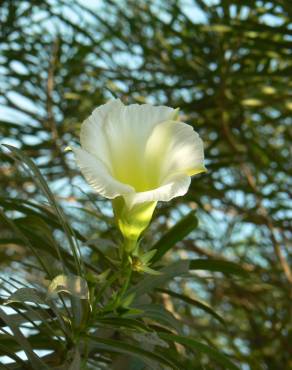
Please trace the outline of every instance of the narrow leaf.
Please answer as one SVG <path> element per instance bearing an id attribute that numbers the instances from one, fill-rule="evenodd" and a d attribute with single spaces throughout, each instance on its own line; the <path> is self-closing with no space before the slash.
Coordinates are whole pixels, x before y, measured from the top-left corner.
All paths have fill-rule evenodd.
<path id="1" fill-rule="evenodd" d="M 19 162 L 23 166 L 24 164 L 28 167 L 31 172 L 32 178 L 41 189 L 43 193 L 47 198 L 53 208 L 54 209 L 68 240 L 71 250 L 73 254 L 76 266 L 78 273 L 81 273 L 81 263 L 79 246 L 74 237 L 71 236 L 75 234 L 74 233 L 63 211 L 56 201 L 55 197 L 51 191 L 47 183 L 38 168 L 35 164 L 24 152 L 17 148 L 6 144 L 2 145 L 10 150 L 10 155 L 14 160 Z M 60 252 L 59 255 L 60 261 L 62 261 L 62 256 Z"/>
<path id="2" fill-rule="evenodd" d="M 32 288 L 21 288 L 19 289 L 13 293 L 11 295 L 7 301 L 6 300 L 5 305 L 7 305 L 14 302 L 22 302 L 20 303 L 30 302 L 38 304 L 43 304 L 45 303 L 36 290 Z"/>
<path id="3" fill-rule="evenodd" d="M 168 366 L 172 369 L 176 370 L 180 370 L 175 364 L 162 355 L 157 353 L 144 350 L 137 346 L 128 343 L 115 340 L 102 338 L 91 335 L 88 335 L 89 339 L 97 344 L 100 349 L 104 349 L 112 352 L 121 353 L 137 357 L 147 362 L 147 360 L 153 360 L 164 365 Z"/>
<path id="4" fill-rule="evenodd" d="M 165 234 L 161 238 L 152 248 L 158 250 L 152 259 L 152 263 L 154 263 L 161 259 L 168 251 L 170 249 L 178 242 L 182 240 L 191 232 L 197 227 L 198 223 L 197 217 L 195 215 L 194 211 L 192 211 L 174 226 Z"/>
<path id="5" fill-rule="evenodd" d="M 22 333 L 7 314 L 0 308 L 0 318 L 5 322 L 12 332 L 15 339 L 20 345 L 25 352 L 31 364 L 33 369 L 38 370 L 48 370 L 48 368 L 36 355 L 33 351 L 31 346 L 27 339 L 26 339 Z"/>
<path id="6" fill-rule="evenodd" d="M 187 273 L 189 269 L 189 260 L 184 260 L 182 261 L 176 262 L 169 266 L 165 267 L 160 270 L 161 274 L 153 276 L 147 276 L 135 286 L 129 290 L 129 294 L 135 293 L 136 297 L 140 296 L 153 290 L 158 287 L 162 286 L 168 281 L 177 276 L 180 276 Z"/>
<path id="7" fill-rule="evenodd" d="M 200 300 L 194 299 L 182 294 L 177 293 L 167 289 L 157 289 L 158 292 L 164 293 L 168 295 L 181 300 L 189 304 L 199 308 L 210 314 L 216 319 L 223 324 L 225 324 L 225 322 L 223 318 L 210 307 L 207 303 Z"/>
<path id="8" fill-rule="evenodd" d="M 215 259 L 198 259 L 194 260 L 189 260 L 190 266 L 190 270 L 205 270 L 225 273 L 226 274 L 235 274 L 239 275 L 246 276 L 248 275 L 246 270 L 245 270 L 239 265 L 233 262 L 223 260 Z"/>
<path id="9" fill-rule="evenodd" d="M 160 333 L 159 336 L 167 341 L 173 342 L 173 341 L 207 355 L 215 360 L 223 366 L 224 366 L 224 369 L 235 370 L 239 370 L 239 368 L 230 361 L 227 356 L 219 352 L 215 349 L 207 345 L 190 338 L 171 334 Z"/>

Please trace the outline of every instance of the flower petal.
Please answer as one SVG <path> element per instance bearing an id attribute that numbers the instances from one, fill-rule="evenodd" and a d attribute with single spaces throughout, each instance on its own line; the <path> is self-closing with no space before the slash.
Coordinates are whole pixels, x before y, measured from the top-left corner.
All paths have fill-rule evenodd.
<path id="1" fill-rule="evenodd" d="M 202 141 L 197 133 L 193 130 L 192 126 L 186 124 L 182 122 L 174 121 L 166 121 L 156 126 L 153 131 L 148 141 L 146 148 L 145 155 L 147 159 L 148 169 L 148 173 L 151 173 L 153 177 L 158 177 L 160 183 L 168 183 L 171 178 L 176 174 L 185 174 L 190 176 L 205 171 L 203 145 Z"/>
<path id="2" fill-rule="evenodd" d="M 165 106 L 153 106 L 149 104 L 134 104 L 126 106 L 118 99 L 114 99 L 105 104 L 100 106 L 94 110 L 90 117 L 83 122 L 80 135 L 81 145 L 85 150 L 99 157 L 104 157 L 104 148 L 107 143 L 104 136 L 106 134 L 111 134 L 117 132 L 118 135 L 122 134 L 133 137 L 143 139 L 147 138 L 155 125 L 163 121 L 171 119 L 176 113 L 175 109 Z M 121 136 L 115 139 L 121 141 Z M 115 126 L 113 127 L 105 127 L 108 126 Z M 107 139 L 114 139 L 111 137 Z"/>
<path id="3" fill-rule="evenodd" d="M 107 168 L 102 162 L 89 153 L 84 150 L 79 148 L 73 147 L 72 150 L 74 152 L 78 166 L 80 167 L 82 173 L 87 181 L 98 193 L 107 198 L 110 199 L 116 198 L 117 196 L 129 194 L 135 192 L 134 188 L 128 185 L 121 183 L 112 177 Z"/>
<path id="4" fill-rule="evenodd" d="M 108 168 L 112 176 L 121 182 L 132 186 L 138 191 L 144 191 L 155 187 L 159 184 L 147 175 L 145 157 L 145 147 L 154 127 L 164 121 L 171 119 L 177 114 L 177 110 L 164 106 L 153 106 L 148 104 L 124 106 L 120 100 L 113 100 L 108 103 L 96 109 L 90 117 L 83 124 L 81 130 L 81 143 L 83 148 L 105 164 Z"/>
<path id="5" fill-rule="evenodd" d="M 166 120 L 168 120 L 175 114 L 175 110 L 171 108 L 163 106 L 154 106 L 147 104 L 140 105 L 133 104 L 128 106 L 124 106 L 120 111 L 116 109 L 109 113 L 107 121 L 103 127 L 105 136 L 111 148 L 111 158 L 113 165 L 113 170 L 115 174 L 122 182 L 129 183 L 134 180 L 132 177 L 134 171 L 136 179 L 142 178 L 145 173 L 145 148 L 148 140 L 155 126 Z"/>
<path id="6" fill-rule="evenodd" d="M 104 135 L 104 131 L 103 126 L 106 124 L 109 114 L 110 113 L 116 116 L 121 115 L 124 106 L 119 99 L 115 99 L 110 101 L 107 103 L 96 108 L 90 116 L 83 123 L 81 127 L 80 138 L 82 148 L 104 162 L 106 164 L 110 167 L 110 147 L 107 139 Z"/>
<path id="7" fill-rule="evenodd" d="M 92 114 L 83 124 L 81 130 L 81 142 L 83 149 L 73 148 L 78 163 L 86 179 L 99 193 L 108 198 L 114 198 L 120 195 L 124 196 L 128 204 L 132 204 L 162 200 L 167 201 L 177 196 L 184 195 L 187 191 L 190 184 L 190 176 L 204 171 L 204 157 L 202 141 L 192 127 L 182 122 L 176 121 L 177 110 L 164 106 L 154 106 L 147 104 L 140 105 L 136 104 L 126 106 L 117 98 L 96 109 Z"/>
<path id="8" fill-rule="evenodd" d="M 155 189 L 149 191 L 130 194 L 125 195 L 124 197 L 128 207 L 131 208 L 135 205 L 140 203 L 158 201 L 168 201 L 176 197 L 184 195 L 187 192 L 191 182 L 191 178 L 187 175 L 183 174 L 179 174 L 174 176 L 168 183 L 161 186 Z"/>

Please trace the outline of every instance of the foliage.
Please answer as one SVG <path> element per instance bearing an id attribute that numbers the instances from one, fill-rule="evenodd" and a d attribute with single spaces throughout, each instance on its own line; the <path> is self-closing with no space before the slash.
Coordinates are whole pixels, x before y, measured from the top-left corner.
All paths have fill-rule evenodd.
<path id="1" fill-rule="evenodd" d="M 289 146 L 291 134 L 291 101 L 289 75 L 291 71 L 291 6 L 289 1 L 218 1 L 213 5 L 206 1 L 104 1 L 92 9 L 71 1 L 5 1 L 1 2 L 1 45 L 1 119 L 0 132 L 4 142 L 22 149 L 4 148 L 1 154 L 1 240 L 2 294 L 0 351 L 18 364 L 13 368 L 86 368 L 141 369 L 145 368 L 212 369 L 287 369 L 291 368 L 291 256 L 289 252 L 291 193 Z M 114 225 L 109 204 L 85 188 L 69 153 L 63 150 L 77 138 L 80 124 L 93 108 L 113 96 L 117 96 L 128 102 L 150 101 L 180 108 L 185 122 L 192 124 L 204 140 L 208 173 L 194 180 L 187 196 L 159 206 L 152 223 L 141 242 L 144 251 L 157 250 L 149 266 L 162 274 L 154 275 L 136 271 L 128 278 L 119 268 L 119 235 Z M 36 349 L 52 351 L 42 356 Z M 17 355 L 22 348 L 27 357 Z M 21 172 L 15 162 L 26 168 Z"/>

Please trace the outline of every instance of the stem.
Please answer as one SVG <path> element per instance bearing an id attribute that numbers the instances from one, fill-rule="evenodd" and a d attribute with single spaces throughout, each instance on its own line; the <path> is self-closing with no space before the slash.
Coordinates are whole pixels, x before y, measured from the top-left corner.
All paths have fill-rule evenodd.
<path id="1" fill-rule="evenodd" d="M 129 268 L 126 275 L 125 280 L 122 286 L 118 296 L 119 299 L 122 299 L 126 292 L 130 283 L 132 274 L 132 270 L 133 269 Z"/>
<path id="2" fill-rule="evenodd" d="M 124 255 L 126 255 L 126 257 L 134 252 L 137 246 L 137 239 L 130 239 L 126 238 L 128 239 L 124 239 L 124 247 L 123 245 L 124 251 Z"/>
<path id="3" fill-rule="evenodd" d="M 137 241 L 128 239 L 125 241 L 122 259 L 122 264 L 121 268 L 122 276 L 124 279 L 123 284 L 116 298 L 115 303 L 119 303 L 124 296 L 127 290 L 131 280 L 132 272 L 132 267 L 130 263 L 129 262 L 129 256 L 131 255 L 130 251 L 132 252 L 136 249 L 137 245 Z M 130 246 L 130 249 L 127 248 Z"/>
<path id="4" fill-rule="evenodd" d="M 88 338 L 84 338 L 84 347 L 82 364 L 82 368 L 86 369 L 87 364 L 88 360 L 89 350 L 89 342 Z"/>
<path id="5" fill-rule="evenodd" d="M 103 294 L 106 289 L 109 288 L 118 277 L 118 272 L 117 272 L 112 275 L 112 276 L 104 285 L 100 290 L 96 296 L 94 302 L 93 306 L 94 314 L 94 316 L 97 310 L 97 305 Z"/>

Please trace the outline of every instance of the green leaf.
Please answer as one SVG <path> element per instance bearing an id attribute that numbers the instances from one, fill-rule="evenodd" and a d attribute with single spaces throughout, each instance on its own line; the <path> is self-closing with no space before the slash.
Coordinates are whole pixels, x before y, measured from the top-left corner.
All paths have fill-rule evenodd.
<path id="1" fill-rule="evenodd" d="M 195 350 L 196 351 L 203 353 L 207 355 L 215 360 L 223 366 L 224 366 L 224 369 L 235 370 L 241 370 L 229 360 L 227 356 L 219 352 L 215 349 L 207 345 L 190 338 L 171 334 L 160 333 L 159 336 L 167 341 L 172 342 L 174 341 L 180 344 Z"/>
<path id="2" fill-rule="evenodd" d="M 158 292 L 164 293 L 168 295 L 181 300 L 189 304 L 199 308 L 206 312 L 210 314 L 217 320 L 223 324 L 225 325 L 225 323 L 224 319 L 209 306 L 206 302 L 188 297 L 185 295 L 177 293 L 167 289 L 157 289 Z"/>
<path id="3" fill-rule="evenodd" d="M 164 306 L 163 306 L 159 304 L 151 303 L 149 304 L 136 304 L 134 307 L 142 311 L 142 313 L 135 315 L 137 317 L 146 318 L 150 319 L 154 321 L 159 325 L 163 325 L 168 328 L 173 330 L 173 328 L 176 332 L 181 333 L 181 326 L 179 321 L 174 317 L 172 313 L 165 309 Z"/>
<path id="4" fill-rule="evenodd" d="M 39 186 L 43 193 L 47 198 L 54 210 L 61 224 L 66 236 L 75 261 L 76 269 L 81 274 L 81 263 L 79 246 L 74 237 L 71 236 L 75 234 L 74 233 L 63 211 L 56 201 L 55 197 L 51 191 L 46 181 L 43 177 L 41 173 L 35 164 L 24 152 L 17 148 L 6 144 L 2 145 L 10 150 L 10 155 L 14 160 L 18 162 L 23 166 L 25 164 L 29 168 L 33 181 Z M 58 253 L 60 260 L 64 263 L 62 256 L 59 251 Z"/>
<path id="5" fill-rule="evenodd" d="M 13 230 L 17 237 L 19 237 L 22 241 L 31 251 L 38 261 L 40 265 L 46 273 L 50 276 L 50 272 L 47 268 L 46 265 L 40 256 L 36 251 L 34 246 L 32 245 L 30 241 L 14 221 L 10 220 L 2 210 L 0 208 L 0 218 L 2 218 L 7 225 Z"/>
<path id="6" fill-rule="evenodd" d="M 4 335 L 0 335 L 0 354 L 8 356 L 8 357 L 16 363 L 12 365 L 14 365 L 13 368 L 14 370 L 18 370 L 25 369 L 25 368 L 27 364 L 18 356 L 14 353 L 16 352 L 12 345 L 10 343 L 9 347 L 4 345 L 3 343 L 5 343 L 5 339 L 3 340 Z M 21 348 L 17 349 L 20 350 L 20 349 Z M 19 366 L 17 365 L 18 363 L 19 365 Z"/>
<path id="7" fill-rule="evenodd" d="M 24 313 L 22 312 L 15 314 L 11 314 L 10 317 L 14 322 L 17 326 L 19 326 L 24 323 L 28 322 L 37 321 L 41 319 L 42 321 L 54 319 L 53 311 L 49 308 L 35 308 L 32 310 L 28 310 L 30 307 L 25 306 L 27 310 L 24 315 Z M 6 326 L 5 322 L 4 321 L 0 319 L 0 327 Z M 13 302 L 9 303 L 13 308 L 18 309 L 17 305 L 13 304 Z M 22 308 L 24 307 L 20 307 L 18 308 Z M 15 302 L 16 303 L 20 301 Z"/>
<path id="8" fill-rule="evenodd" d="M 132 336 L 135 340 L 143 345 L 146 345 L 145 347 L 148 346 L 149 348 L 152 347 L 157 346 L 165 348 L 169 348 L 169 345 L 165 341 L 160 338 L 156 332 L 140 333 L 135 332 L 131 334 L 133 335 Z"/>
<path id="9" fill-rule="evenodd" d="M 104 318 L 98 318 L 97 321 L 98 324 L 101 324 L 102 327 L 106 326 L 112 326 L 120 329 L 124 327 L 127 328 L 142 332 L 147 332 L 149 331 L 149 327 L 141 321 L 137 319 L 120 317 L 108 317 Z"/>
<path id="10" fill-rule="evenodd" d="M 135 293 L 136 298 L 137 297 L 150 292 L 156 288 L 164 285 L 168 281 L 177 276 L 180 276 L 184 274 L 188 273 L 189 267 L 189 260 L 184 260 L 182 261 L 176 262 L 170 265 L 159 270 L 160 274 L 161 275 L 149 276 L 146 277 L 135 286 L 130 289 L 129 290 L 128 294 Z"/>
<path id="11" fill-rule="evenodd" d="M 126 354 L 132 356 L 136 357 L 142 360 L 147 364 L 149 364 L 148 360 L 155 361 L 164 365 L 168 366 L 172 369 L 177 370 L 182 370 L 175 364 L 163 355 L 153 352 L 147 351 L 137 346 L 127 343 L 124 340 L 123 342 L 111 339 L 107 339 L 98 337 L 92 335 L 88 335 L 88 338 L 93 342 L 97 344 L 97 348 L 106 350 L 106 351 Z"/>
<path id="12" fill-rule="evenodd" d="M 129 260 L 131 264 L 134 271 L 147 273 L 151 275 L 159 275 L 162 273 L 158 271 L 153 269 L 149 266 L 150 262 L 150 261 L 155 254 L 157 250 L 151 250 L 147 252 L 144 255 L 142 250 L 138 250 L 132 255 L 134 256 L 129 256 Z"/>
<path id="13" fill-rule="evenodd" d="M 5 322 L 12 332 L 14 338 L 19 344 L 25 352 L 31 364 L 33 369 L 38 370 L 47 370 L 49 369 L 46 364 L 43 363 L 33 351 L 32 347 L 28 341 L 21 332 L 10 317 L 11 316 L 7 315 L 0 307 L 0 318 Z"/>
<path id="14" fill-rule="evenodd" d="M 13 293 L 11 295 L 5 303 L 5 305 L 7 305 L 14 302 L 19 302 L 23 303 L 28 302 L 32 302 L 38 304 L 43 304 L 45 303 L 43 298 L 41 298 L 39 294 L 35 289 L 31 288 L 21 288 L 19 289 Z"/>
<path id="15" fill-rule="evenodd" d="M 151 268 L 147 266 L 143 266 L 137 271 L 140 271 L 146 273 L 150 275 L 160 275 L 162 274 L 158 271 Z"/>
<path id="16" fill-rule="evenodd" d="M 161 238 L 151 249 L 156 249 L 157 252 L 152 259 L 152 263 L 154 263 L 161 259 L 168 251 L 170 249 L 178 242 L 182 240 L 196 228 L 198 224 L 198 221 L 194 211 L 192 211 L 169 230 Z"/>
<path id="17" fill-rule="evenodd" d="M 146 252 L 146 253 L 139 255 L 139 259 L 140 259 L 142 263 L 147 264 L 153 257 L 157 252 L 158 251 L 154 249 L 152 250 Z"/>
<path id="18" fill-rule="evenodd" d="M 233 262 L 223 260 L 215 259 L 198 259 L 194 260 L 189 260 L 190 266 L 189 270 L 205 270 L 217 272 L 221 272 L 225 274 L 234 274 L 243 276 L 247 277 L 248 275 L 247 271 L 245 270 L 239 265 Z"/>

